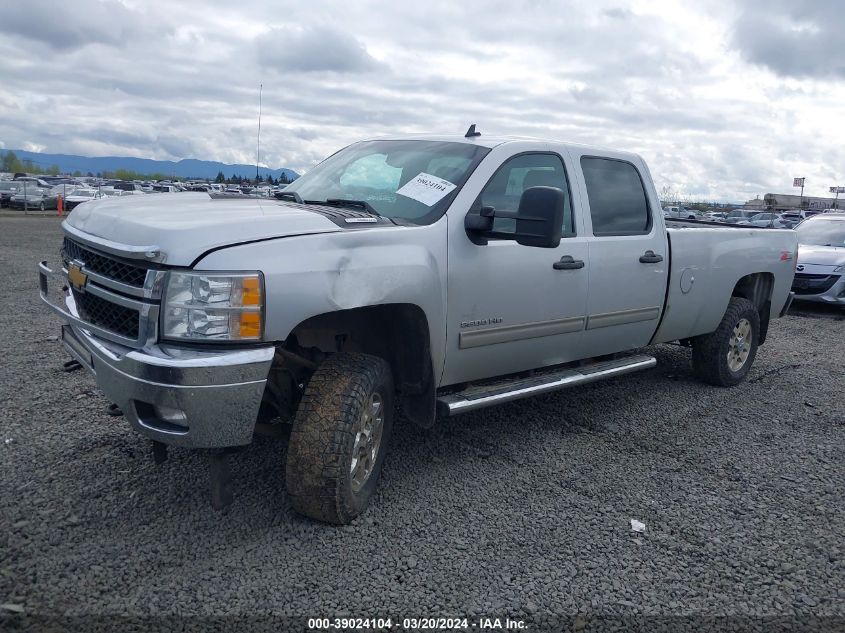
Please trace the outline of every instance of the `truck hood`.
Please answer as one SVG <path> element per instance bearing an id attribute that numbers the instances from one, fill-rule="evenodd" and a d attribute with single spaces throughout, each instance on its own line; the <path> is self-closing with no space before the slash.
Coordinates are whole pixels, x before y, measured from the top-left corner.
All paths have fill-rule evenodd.
<path id="1" fill-rule="evenodd" d="M 72 211 L 64 223 L 72 229 L 106 241 L 136 247 L 155 247 L 164 254 L 159 260 L 171 265 L 188 266 L 203 253 L 216 248 L 258 240 L 307 234 L 337 232 L 340 228 L 322 215 L 275 200 L 252 198 L 212 198 L 206 193 L 158 193 L 145 195 L 108 198 L 87 202 Z"/>
<path id="2" fill-rule="evenodd" d="M 845 247 L 833 247 L 820 245 L 800 244 L 798 254 L 798 263 L 803 264 L 813 264 L 820 265 L 837 266 L 845 264 Z"/>

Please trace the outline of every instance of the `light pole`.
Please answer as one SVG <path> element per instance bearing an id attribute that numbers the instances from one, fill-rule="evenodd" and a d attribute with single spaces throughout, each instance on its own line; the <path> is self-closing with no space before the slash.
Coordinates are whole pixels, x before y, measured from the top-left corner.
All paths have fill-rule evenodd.
<path id="1" fill-rule="evenodd" d="M 801 187 L 801 194 L 799 208 L 803 209 L 803 203 L 804 205 L 803 197 L 803 193 L 805 181 L 805 177 L 794 177 L 793 180 L 793 187 Z"/>
<path id="2" fill-rule="evenodd" d="M 838 210 L 838 197 L 839 193 L 845 193 L 845 187 L 841 186 L 836 186 L 834 187 L 830 187 L 829 191 L 832 193 L 835 193 L 835 199 L 833 208 Z"/>
<path id="3" fill-rule="evenodd" d="M 262 103 L 263 81 L 260 85 L 259 96 L 259 103 L 258 126 L 257 141 L 256 164 L 256 186 L 258 183 L 259 173 L 260 151 L 260 139 L 261 125 Z"/>

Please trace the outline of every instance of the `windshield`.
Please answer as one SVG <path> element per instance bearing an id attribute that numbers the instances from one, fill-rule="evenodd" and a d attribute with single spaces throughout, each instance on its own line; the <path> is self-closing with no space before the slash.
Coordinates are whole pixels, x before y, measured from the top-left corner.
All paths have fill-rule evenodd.
<path id="1" fill-rule="evenodd" d="M 841 247 L 845 246 L 845 220 L 837 219 L 826 219 L 818 218 L 811 221 L 806 221 L 797 226 L 795 230 L 798 234 L 798 238 L 799 244 L 805 244 L 835 246 Z"/>
<path id="2" fill-rule="evenodd" d="M 481 160 L 491 150 L 473 144 L 414 140 L 416 141 L 367 141 L 354 144 L 338 152 L 319 164 L 285 188 L 283 192 L 296 192 L 304 202 L 323 202 L 334 199 L 364 201 L 379 214 L 392 219 L 402 219 L 418 224 L 427 224 L 439 218 Z"/>

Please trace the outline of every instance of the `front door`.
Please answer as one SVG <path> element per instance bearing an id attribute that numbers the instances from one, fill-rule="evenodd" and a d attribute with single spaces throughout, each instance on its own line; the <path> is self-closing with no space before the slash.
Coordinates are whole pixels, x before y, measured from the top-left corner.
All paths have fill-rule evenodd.
<path id="1" fill-rule="evenodd" d="M 565 362 L 578 358 L 585 321 L 589 267 L 587 243 L 580 220 L 572 210 L 568 157 L 554 152 L 528 152 L 511 157 L 498 167 L 488 167 L 488 173 L 482 172 L 483 164 L 474 176 L 485 183 L 474 203 L 475 207 L 490 206 L 503 211 L 517 211 L 522 191 L 533 186 L 552 186 L 562 189 L 566 195 L 563 237 L 559 246 L 553 249 L 522 246 L 511 240 L 491 240 L 485 245 L 473 244 L 462 229 L 462 217 L 450 217 L 448 288 L 447 360 L 441 385 L 447 385 Z M 515 220 L 495 219 L 494 231 L 514 232 Z M 560 266 L 563 257 L 567 266 Z"/>

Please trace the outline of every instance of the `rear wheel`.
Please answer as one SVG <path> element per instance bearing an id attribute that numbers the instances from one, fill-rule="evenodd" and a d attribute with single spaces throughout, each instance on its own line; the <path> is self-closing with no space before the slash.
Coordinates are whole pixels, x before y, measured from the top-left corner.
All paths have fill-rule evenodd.
<path id="1" fill-rule="evenodd" d="M 315 519 L 337 524 L 348 524 L 366 509 L 376 488 L 391 435 L 394 414 L 393 401 L 393 382 L 390 367 L 382 358 L 360 353 L 337 353 L 323 362 L 310 379 L 295 417 L 289 443 L 286 472 L 286 484 L 291 504 L 298 512 Z"/>
<path id="2" fill-rule="evenodd" d="M 760 323 L 759 313 L 752 302 L 744 298 L 732 297 L 725 314 L 718 328 L 712 333 L 697 337 L 692 340 L 693 351 L 692 356 L 693 370 L 700 379 L 713 385 L 729 387 L 740 383 L 747 375 L 755 359 L 759 341 Z"/>

